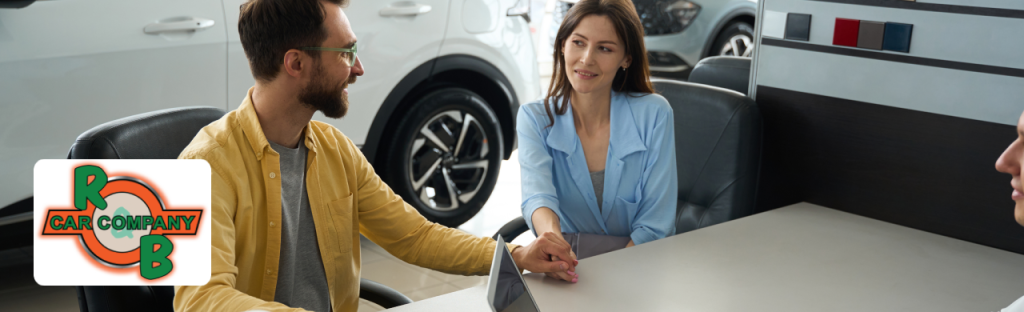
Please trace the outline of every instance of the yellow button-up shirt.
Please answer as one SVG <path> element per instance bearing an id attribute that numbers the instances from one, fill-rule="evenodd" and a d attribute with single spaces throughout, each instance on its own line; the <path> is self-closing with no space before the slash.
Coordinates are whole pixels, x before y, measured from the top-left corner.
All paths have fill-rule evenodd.
<path id="1" fill-rule="evenodd" d="M 360 233 L 403 261 L 448 273 L 471 275 L 488 274 L 495 244 L 493 239 L 477 237 L 428 221 L 390 189 L 377 175 L 355 144 L 333 126 L 312 120 L 304 129 L 304 143 L 308 149 L 306 180 L 308 197 L 328 286 L 333 311 L 357 311 L 360 274 Z M 272 149 L 264 135 L 251 100 L 252 88 L 240 107 L 202 129 L 178 158 L 207 160 L 212 170 L 212 266 L 210 282 L 203 286 L 175 286 L 174 306 L 176 311 L 243 311 L 251 309 L 274 311 L 300 311 L 273 301 L 280 259 L 282 210 L 279 154 Z"/>

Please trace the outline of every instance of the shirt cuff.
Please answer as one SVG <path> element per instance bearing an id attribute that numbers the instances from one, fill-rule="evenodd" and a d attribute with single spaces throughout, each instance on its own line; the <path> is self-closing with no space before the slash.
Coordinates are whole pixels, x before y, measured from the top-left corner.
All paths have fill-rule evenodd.
<path id="1" fill-rule="evenodd" d="M 638 245 L 655 240 L 660 238 L 656 235 L 649 229 L 645 227 L 639 227 L 632 232 L 630 236 L 634 244 L 634 245 Z"/>

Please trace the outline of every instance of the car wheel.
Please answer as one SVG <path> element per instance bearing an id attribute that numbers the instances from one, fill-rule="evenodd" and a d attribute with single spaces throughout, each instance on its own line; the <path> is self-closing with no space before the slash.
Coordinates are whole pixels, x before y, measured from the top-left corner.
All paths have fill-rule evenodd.
<path id="1" fill-rule="evenodd" d="M 716 39 L 715 43 L 710 51 L 710 55 L 723 56 L 730 56 L 751 57 L 755 46 L 753 39 L 753 27 L 749 24 L 745 22 L 733 22 L 723 29 Z"/>
<path id="2" fill-rule="evenodd" d="M 482 97 L 467 89 L 450 87 L 431 92 L 420 98 L 403 117 L 394 134 L 387 156 L 387 180 L 392 189 L 429 220 L 450 227 L 457 227 L 471 218 L 481 209 L 495 186 L 503 153 L 502 135 L 497 117 Z"/>

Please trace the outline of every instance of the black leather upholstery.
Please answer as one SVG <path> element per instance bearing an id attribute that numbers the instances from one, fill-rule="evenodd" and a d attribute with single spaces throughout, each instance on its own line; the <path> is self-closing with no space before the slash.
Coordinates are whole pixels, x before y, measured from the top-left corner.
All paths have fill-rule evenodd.
<path id="1" fill-rule="evenodd" d="M 192 140 L 201 128 L 218 119 L 226 113 L 222 110 L 210 107 L 184 107 L 161 110 L 127 117 L 105 123 L 88 130 L 79 136 L 69 152 L 69 159 L 176 159 L 178 155 Z"/>
<path id="2" fill-rule="evenodd" d="M 681 233 L 749 215 L 753 212 L 759 171 L 761 144 L 761 118 L 758 108 L 752 99 L 734 91 L 699 84 L 675 81 L 660 80 L 654 82 L 655 89 L 667 99 L 672 107 L 675 119 L 675 142 L 679 188 L 676 225 L 676 233 Z"/>
<path id="3" fill-rule="evenodd" d="M 80 135 L 69 151 L 69 159 L 175 159 L 203 127 L 223 116 L 225 112 L 217 108 L 205 107 L 185 107 L 156 111 L 127 117 L 99 125 Z M 76 286 L 81 312 L 116 311 L 173 311 L 174 289 L 170 286 Z M 387 308 L 393 307 L 412 302 L 409 298 L 385 286 L 362 278 L 360 288 L 360 297 Z"/>
<path id="4" fill-rule="evenodd" d="M 692 70 L 687 81 L 694 83 L 704 84 L 733 90 L 747 95 L 748 90 L 750 69 L 751 65 L 751 58 L 727 56 L 718 56 L 705 58 L 698 62 Z"/>
<path id="5" fill-rule="evenodd" d="M 192 140 L 201 128 L 218 119 L 226 113 L 222 110 L 210 107 L 185 107 L 161 110 L 127 117 L 102 124 L 81 134 L 69 151 L 68 159 L 175 159 Z M 170 286 L 77 286 L 77 292 L 81 312 L 112 311 L 138 311 L 142 306 L 151 311 L 173 311 L 174 289 Z"/>
<path id="6" fill-rule="evenodd" d="M 386 309 L 388 309 L 413 302 L 411 299 L 400 293 L 384 285 L 365 279 L 361 279 L 360 284 L 360 298 L 377 304 Z"/>
<path id="7" fill-rule="evenodd" d="M 497 240 L 500 235 L 505 242 L 511 242 L 513 239 L 529 230 L 529 228 L 522 216 L 519 216 L 502 226 L 492 237 L 493 239 Z"/>

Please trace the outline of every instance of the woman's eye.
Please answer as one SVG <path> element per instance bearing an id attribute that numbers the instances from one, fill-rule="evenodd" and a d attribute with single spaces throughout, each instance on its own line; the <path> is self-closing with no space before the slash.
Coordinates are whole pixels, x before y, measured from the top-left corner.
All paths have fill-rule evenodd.
<path id="1" fill-rule="evenodd" d="M 606 52 L 611 52 L 611 50 L 605 47 L 601 47 L 602 50 Z"/>
<path id="2" fill-rule="evenodd" d="M 582 46 L 583 45 L 581 41 L 577 40 L 573 40 L 573 43 L 578 46 Z"/>

